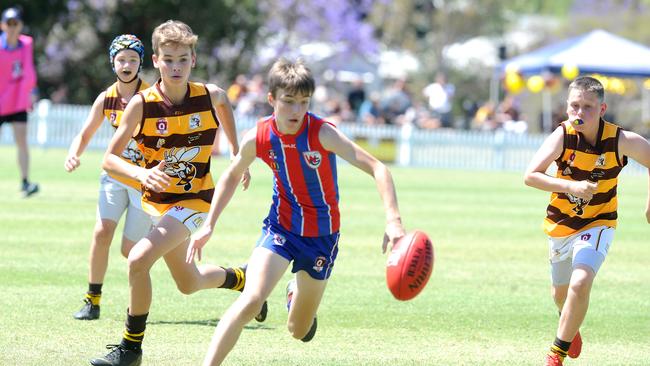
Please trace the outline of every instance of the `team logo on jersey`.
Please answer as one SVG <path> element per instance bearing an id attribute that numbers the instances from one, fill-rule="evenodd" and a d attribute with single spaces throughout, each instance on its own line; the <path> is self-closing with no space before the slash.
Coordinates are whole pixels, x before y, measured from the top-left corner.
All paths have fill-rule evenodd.
<path id="1" fill-rule="evenodd" d="M 320 165 L 322 160 L 320 152 L 316 151 L 304 151 L 303 155 L 308 166 L 313 169 L 317 169 Z"/>
<path id="2" fill-rule="evenodd" d="M 157 133 L 161 135 L 169 133 L 168 132 L 168 123 L 166 119 L 164 118 L 159 118 L 156 123 L 156 127 Z"/>
<path id="3" fill-rule="evenodd" d="M 109 116 L 109 122 L 110 122 L 112 126 L 117 126 L 117 113 L 114 111 L 112 111 Z"/>
<path id="4" fill-rule="evenodd" d="M 279 170 L 279 165 L 277 162 L 277 157 L 274 151 L 272 149 L 268 151 L 269 166 L 270 166 L 272 170 L 276 171 Z"/>
<path id="5" fill-rule="evenodd" d="M 589 200 L 583 199 L 568 193 L 566 195 L 570 203 L 574 204 L 575 205 L 572 210 L 579 216 L 583 215 L 584 211 L 583 210 L 585 206 L 589 203 Z"/>
<path id="6" fill-rule="evenodd" d="M 595 164 L 596 167 L 604 167 L 606 165 L 605 158 L 605 154 L 601 154 L 598 158 Z"/>
<path id="7" fill-rule="evenodd" d="M 121 156 L 125 159 L 130 160 L 132 164 L 139 165 L 143 160 L 143 156 L 141 152 L 138 148 L 134 140 L 130 139 L 128 143 Z"/>
<path id="8" fill-rule="evenodd" d="M 312 267 L 315 271 L 320 273 L 323 269 L 326 263 L 327 263 L 327 259 L 325 257 L 321 256 L 320 256 L 315 259 L 314 266 Z"/>
<path id="9" fill-rule="evenodd" d="M 580 239 L 583 241 L 589 241 L 590 237 L 591 239 L 591 234 L 587 233 L 582 235 L 581 235 Z"/>
<path id="10" fill-rule="evenodd" d="M 189 120 L 189 128 L 192 129 L 196 129 L 200 127 L 201 127 L 201 121 L 200 114 L 196 113 L 194 114 L 192 114 Z"/>
<path id="11" fill-rule="evenodd" d="M 200 147 L 194 147 L 187 149 L 183 147 L 179 149 L 173 148 L 164 152 L 165 167 L 163 171 L 168 175 L 172 177 L 178 177 L 179 179 L 176 185 L 183 187 L 184 191 L 190 191 L 192 187 L 192 181 L 196 175 L 196 167 L 191 162 L 200 152 Z"/>
<path id="12" fill-rule="evenodd" d="M 273 237 L 274 243 L 281 246 L 284 245 L 286 243 L 286 239 L 283 235 L 276 233 L 275 233 Z"/>

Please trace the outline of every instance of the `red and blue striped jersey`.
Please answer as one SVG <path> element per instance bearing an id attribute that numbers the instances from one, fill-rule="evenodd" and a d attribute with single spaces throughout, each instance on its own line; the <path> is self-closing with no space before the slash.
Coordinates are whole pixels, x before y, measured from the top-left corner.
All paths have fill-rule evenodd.
<path id="1" fill-rule="evenodd" d="M 270 167 L 274 175 L 273 199 L 268 218 L 271 223 L 278 225 L 293 233 L 306 237 L 316 237 L 328 235 L 338 232 L 340 227 L 339 196 L 337 180 L 336 155 L 326 149 L 321 145 L 318 137 L 320 129 L 327 122 L 307 112 L 299 132 L 291 135 L 284 135 L 279 132 L 273 115 L 259 121 L 257 125 L 256 146 L 256 155 Z"/>

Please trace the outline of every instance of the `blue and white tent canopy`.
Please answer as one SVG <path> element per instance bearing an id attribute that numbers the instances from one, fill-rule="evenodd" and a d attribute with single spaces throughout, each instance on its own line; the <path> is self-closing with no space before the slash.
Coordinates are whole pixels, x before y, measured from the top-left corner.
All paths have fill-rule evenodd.
<path id="1" fill-rule="evenodd" d="M 512 67 L 525 75 L 538 74 L 545 72 L 560 73 L 563 66 L 568 64 L 577 66 L 581 73 L 594 73 L 612 76 L 625 77 L 650 77 L 650 48 L 643 45 L 612 34 L 602 30 L 595 30 L 583 35 L 552 44 L 526 54 L 521 55 L 505 61 L 501 65 L 502 72 L 508 67 Z"/>

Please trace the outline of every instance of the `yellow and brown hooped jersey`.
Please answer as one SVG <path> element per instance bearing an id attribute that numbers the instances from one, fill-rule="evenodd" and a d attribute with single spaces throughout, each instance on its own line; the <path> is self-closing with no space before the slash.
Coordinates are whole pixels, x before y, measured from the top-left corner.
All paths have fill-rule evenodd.
<path id="1" fill-rule="evenodd" d="M 557 178 L 575 181 L 589 180 L 597 183 L 597 190 L 590 201 L 584 200 L 570 194 L 553 192 L 551 196 L 543 226 L 546 233 L 553 237 L 564 237 L 595 226 L 603 226 L 616 227 L 617 211 L 617 176 L 627 163 L 627 157 L 618 155 L 618 143 L 621 130 L 619 126 L 605 121 L 601 119 L 597 136 L 596 146 L 591 146 L 573 127 L 570 123 L 565 122 L 561 125 L 564 131 L 564 147 L 560 158 L 556 160 L 558 169 L 556 174 Z"/>
<path id="2" fill-rule="evenodd" d="M 106 90 L 103 108 L 103 113 L 110 123 L 116 130 L 119 125 L 123 113 L 128 102 L 119 95 L 117 88 L 117 81 Z M 130 139 L 120 157 L 124 160 L 132 164 L 139 166 L 144 166 L 144 162 L 142 154 L 134 140 Z M 128 186 L 141 190 L 141 184 L 137 180 L 119 175 L 108 173 L 114 179 Z M 137 91 L 141 91 L 149 87 L 149 84 L 138 79 Z"/>
<path id="3" fill-rule="evenodd" d="M 210 163 L 211 149 L 219 123 L 214 111 L 209 93 L 206 86 L 200 83 L 188 83 L 188 90 L 183 103 L 174 106 L 160 90 L 160 81 L 153 86 L 139 93 L 143 101 L 143 117 L 138 134 L 134 137 L 143 153 L 147 169 L 155 167 L 161 160 L 165 161 L 165 173 L 171 177 L 170 186 L 163 192 L 155 192 L 144 188 L 143 193 L 142 204 L 145 211 L 152 215 L 161 216 L 173 206 L 181 206 L 201 212 L 208 212 L 214 191 L 214 184 L 210 172 Z"/>

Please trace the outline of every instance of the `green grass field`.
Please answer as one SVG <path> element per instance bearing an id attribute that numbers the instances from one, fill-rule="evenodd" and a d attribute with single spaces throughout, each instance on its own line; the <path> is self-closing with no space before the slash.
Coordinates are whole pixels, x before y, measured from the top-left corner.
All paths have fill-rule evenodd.
<path id="1" fill-rule="evenodd" d="M 319 312 L 319 328 L 315 339 L 307 345 L 292 339 L 285 328 L 284 280 L 269 298 L 270 315 L 264 324 L 250 323 L 225 365 L 539 365 L 555 334 L 557 314 L 550 296 L 546 241 L 540 226 L 549 194 L 523 186 L 521 174 L 392 168 L 406 229 L 421 229 L 430 234 L 435 246 L 435 269 L 427 287 L 416 299 L 405 303 L 393 299 L 385 285 L 385 257 L 380 250 L 384 221 L 381 203 L 371 178 L 345 164 L 339 167 L 342 217 L 342 240 L 338 260 Z M 104 345 L 120 341 L 127 303 L 126 261 L 119 255 L 119 239 L 114 240 L 102 301 L 102 317 L 99 321 L 81 322 L 73 319 L 87 286 L 87 256 L 94 220 L 101 152 L 92 151 L 83 156 L 81 168 L 70 175 L 63 170 L 64 149 L 32 149 L 33 179 L 41 184 L 41 193 L 30 199 L 20 198 L 14 147 L 4 146 L 0 148 L 0 312 L 0 365 L 85 365 L 90 357 L 105 353 Z M 609 257 L 596 280 L 587 317 L 582 329 L 585 344 L 581 358 L 567 361 L 564 365 L 650 365 L 650 262 L 649 227 L 643 216 L 648 186 L 646 177 L 623 176 L 620 185 L 619 229 Z M 208 290 L 189 296 L 179 294 L 162 260 L 153 269 L 154 298 L 144 344 L 144 365 L 197 365 L 201 362 L 219 317 L 237 296 L 227 290 Z M 244 262 L 256 240 L 271 198 L 270 173 L 258 162 L 252 170 L 253 180 L 250 191 L 236 193 L 204 254 L 204 261 L 230 266 Z M 227 160 L 216 159 L 213 172 L 221 172 Z"/>

